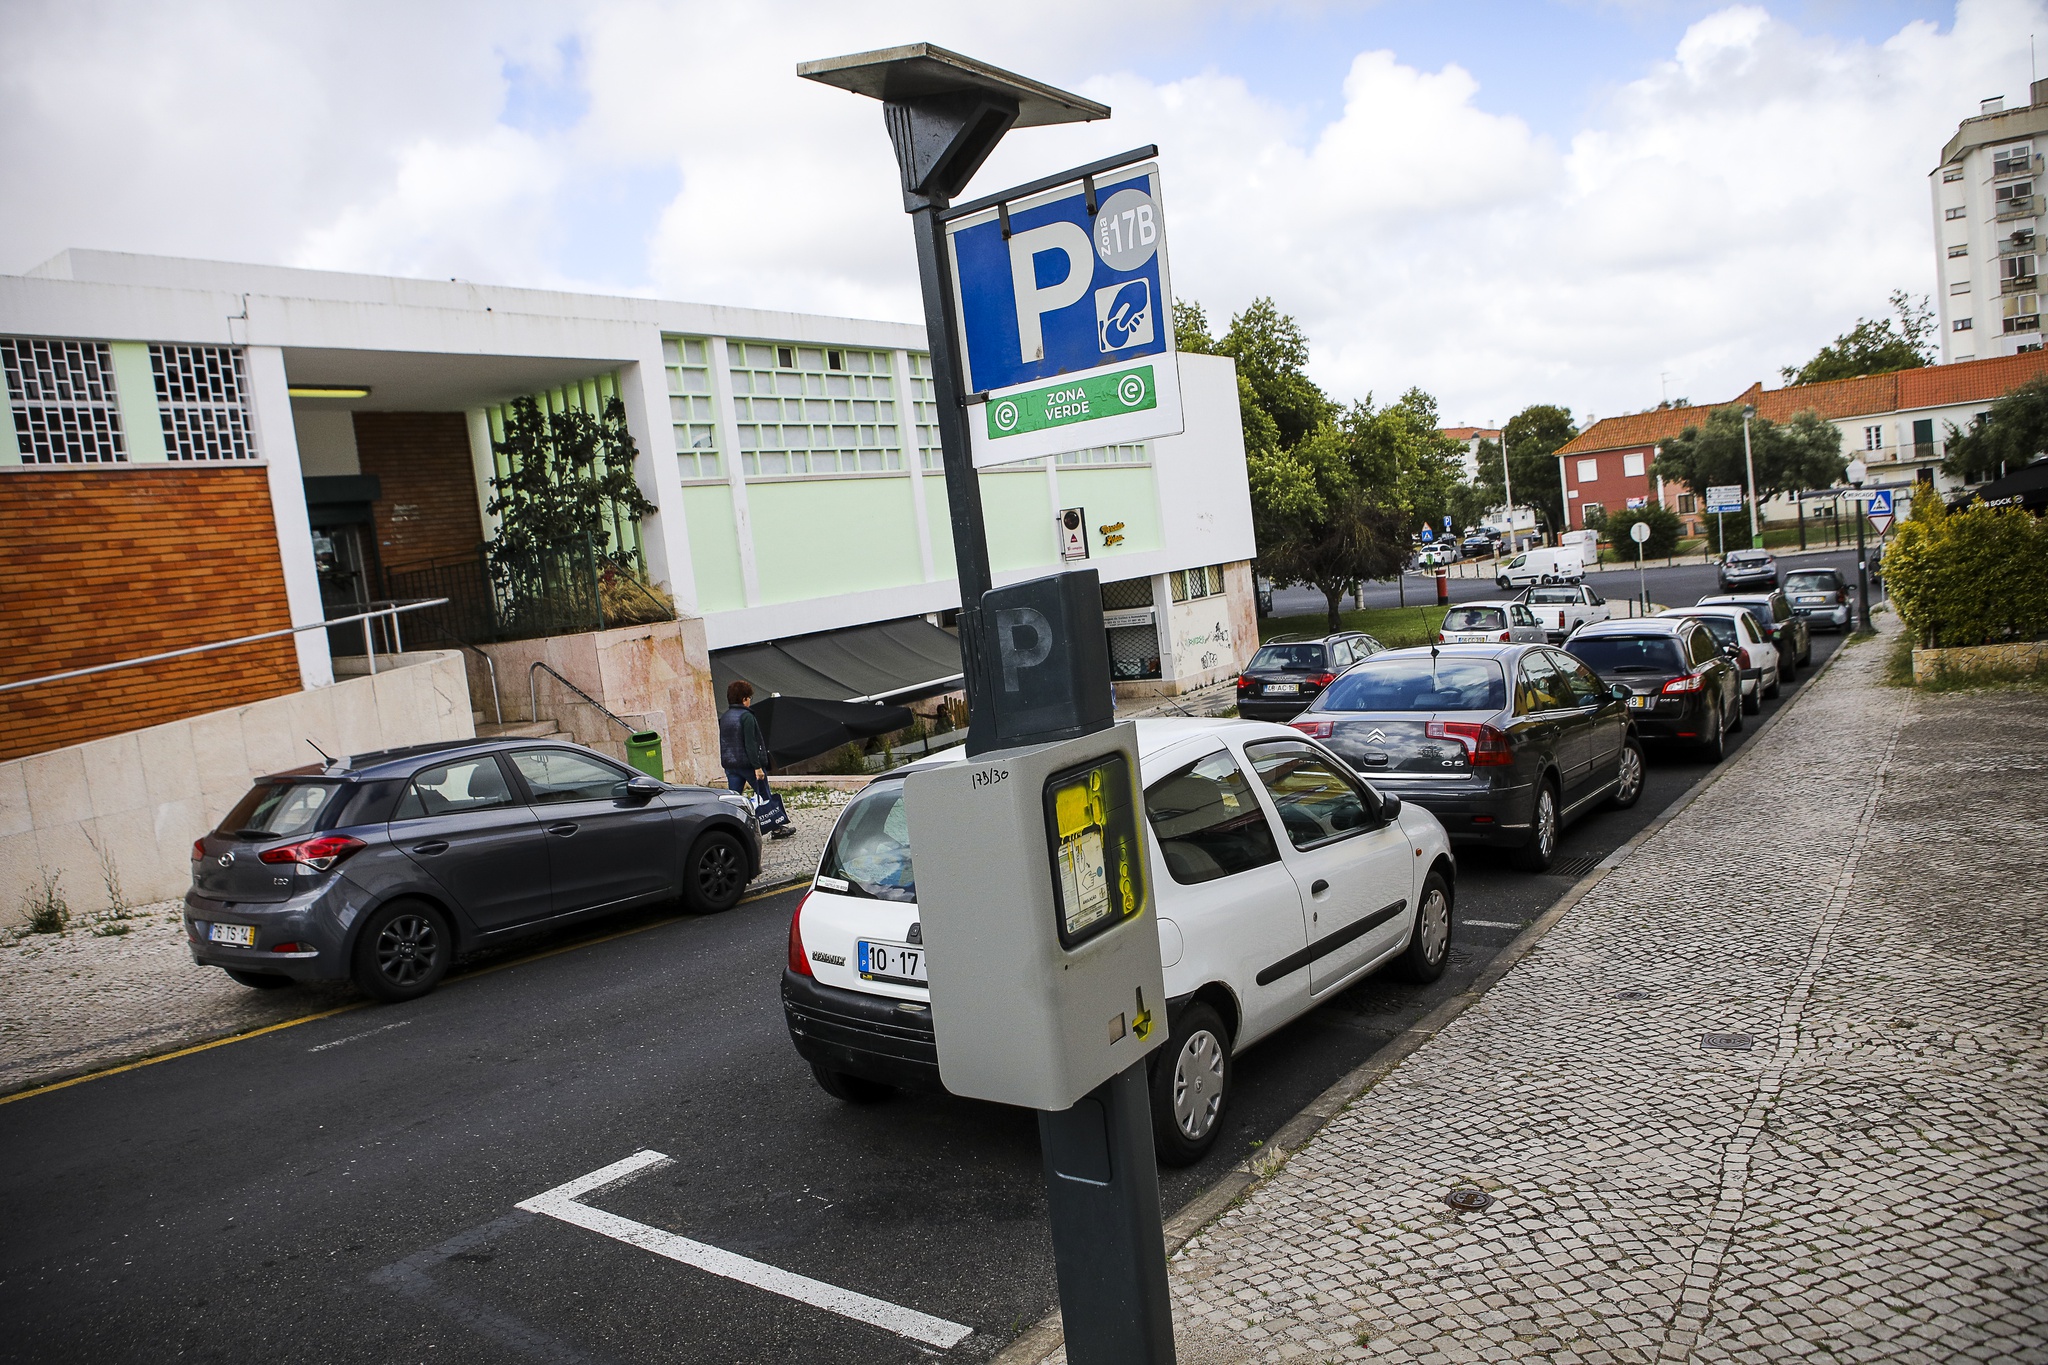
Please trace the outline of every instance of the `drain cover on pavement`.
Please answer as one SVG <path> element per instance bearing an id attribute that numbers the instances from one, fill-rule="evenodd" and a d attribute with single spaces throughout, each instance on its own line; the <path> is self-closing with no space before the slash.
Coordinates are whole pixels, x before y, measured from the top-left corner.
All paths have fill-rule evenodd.
<path id="1" fill-rule="evenodd" d="M 1462 1210 L 1477 1210 L 1487 1208 L 1493 1201 L 1493 1196 L 1478 1188 L 1464 1187 L 1449 1191 L 1443 1197 L 1444 1202 L 1453 1207 Z"/>
<path id="2" fill-rule="evenodd" d="M 1755 1041 L 1752 1035 L 1744 1033 L 1708 1033 L 1701 1037 L 1701 1046 L 1710 1049 L 1735 1050 L 1749 1050 L 1753 1048 Z"/>
<path id="3" fill-rule="evenodd" d="M 1616 992 L 1614 998 L 1621 1000 L 1640 1000 L 1647 999 L 1650 993 L 1647 989 L 1631 988 Z"/>
<path id="4" fill-rule="evenodd" d="M 1601 855 L 1594 853 L 1583 853 L 1560 859 L 1553 863 L 1546 871 L 1546 875 L 1576 879 L 1590 872 L 1598 864 Z"/>

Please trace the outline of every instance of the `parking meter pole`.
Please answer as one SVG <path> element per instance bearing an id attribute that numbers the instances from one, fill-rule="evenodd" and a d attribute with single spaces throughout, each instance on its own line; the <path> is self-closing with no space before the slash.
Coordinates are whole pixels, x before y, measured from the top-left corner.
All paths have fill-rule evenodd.
<path id="1" fill-rule="evenodd" d="M 1068 1362 L 1072 1365 L 1170 1365 L 1175 1359 L 1169 1294 L 1145 1063 L 1124 1070 L 1064 1111 L 1038 1111 L 1042 1156 Z"/>

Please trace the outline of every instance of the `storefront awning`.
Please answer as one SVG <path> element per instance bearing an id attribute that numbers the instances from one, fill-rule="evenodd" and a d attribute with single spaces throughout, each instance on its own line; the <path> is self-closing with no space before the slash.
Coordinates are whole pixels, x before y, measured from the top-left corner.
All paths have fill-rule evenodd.
<path id="1" fill-rule="evenodd" d="M 2037 512 L 2048 509 L 2048 459 L 2037 461 L 1958 498 L 1950 505 L 1957 511 L 1974 503 L 1995 507 L 2014 506 Z"/>
<path id="2" fill-rule="evenodd" d="M 962 668 L 957 637 L 918 616 L 714 652 L 710 658 L 719 697 L 734 678 L 745 678 L 760 696 L 780 695 L 852 702 L 908 701 L 961 687 Z"/>

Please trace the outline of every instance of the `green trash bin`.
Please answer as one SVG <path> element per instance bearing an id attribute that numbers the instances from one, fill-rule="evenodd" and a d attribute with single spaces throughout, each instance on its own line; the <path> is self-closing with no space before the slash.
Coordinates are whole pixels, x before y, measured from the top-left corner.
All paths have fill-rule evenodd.
<path id="1" fill-rule="evenodd" d="M 657 779 L 664 779 L 664 771 L 661 736 L 652 730 L 633 733 L 626 742 L 626 753 L 629 764 L 644 773 Z"/>

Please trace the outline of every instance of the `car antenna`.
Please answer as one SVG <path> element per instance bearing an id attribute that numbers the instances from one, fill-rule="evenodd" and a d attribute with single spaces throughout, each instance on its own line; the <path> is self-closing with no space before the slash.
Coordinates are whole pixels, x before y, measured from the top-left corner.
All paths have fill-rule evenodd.
<path id="1" fill-rule="evenodd" d="M 337 761 L 318 746 L 310 737 L 305 741 L 320 755 L 325 762 L 326 767 L 333 768 L 337 766 Z"/>

